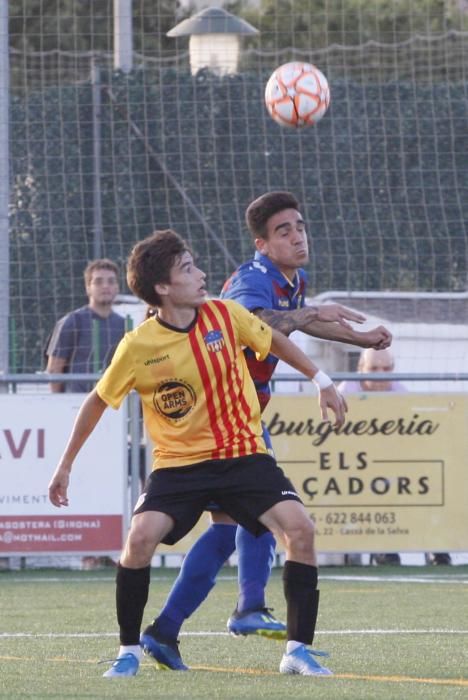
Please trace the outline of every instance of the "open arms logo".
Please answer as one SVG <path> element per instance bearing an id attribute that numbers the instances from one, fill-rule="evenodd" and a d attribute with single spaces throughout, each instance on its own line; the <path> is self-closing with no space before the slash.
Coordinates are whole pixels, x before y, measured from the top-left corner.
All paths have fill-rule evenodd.
<path id="1" fill-rule="evenodd" d="M 170 420 L 179 420 L 185 417 L 194 408 L 196 401 L 196 396 L 192 387 L 184 381 L 177 379 L 173 379 L 161 383 L 155 390 L 153 397 L 153 403 L 157 411 L 166 418 Z"/>

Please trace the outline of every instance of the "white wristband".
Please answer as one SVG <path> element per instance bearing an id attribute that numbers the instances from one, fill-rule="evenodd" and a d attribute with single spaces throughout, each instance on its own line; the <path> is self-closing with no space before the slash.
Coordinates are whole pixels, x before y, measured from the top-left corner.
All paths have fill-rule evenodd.
<path id="1" fill-rule="evenodd" d="M 331 379 L 327 374 L 320 370 L 312 378 L 313 381 L 319 389 L 326 389 L 334 383 Z"/>

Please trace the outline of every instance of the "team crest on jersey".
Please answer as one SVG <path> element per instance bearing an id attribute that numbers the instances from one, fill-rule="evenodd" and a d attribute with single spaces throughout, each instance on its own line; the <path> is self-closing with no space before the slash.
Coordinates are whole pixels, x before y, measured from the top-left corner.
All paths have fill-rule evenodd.
<path id="1" fill-rule="evenodd" d="M 178 379 L 173 379 L 163 382 L 157 386 L 153 395 L 153 403 L 156 409 L 161 415 L 170 420 L 175 421 L 180 420 L 190 413 L 196 403 L 196 395 L 194 389 L 188 384 L 182 380 Z"/>
<path id="2" fill-rule="evenodd" d="M 208 332 L 204 337 L 204 341 L 209 352 L 218 352 L 222 350 L 225 345 L 225 341 L 221 330 L 217 329 Z"/>

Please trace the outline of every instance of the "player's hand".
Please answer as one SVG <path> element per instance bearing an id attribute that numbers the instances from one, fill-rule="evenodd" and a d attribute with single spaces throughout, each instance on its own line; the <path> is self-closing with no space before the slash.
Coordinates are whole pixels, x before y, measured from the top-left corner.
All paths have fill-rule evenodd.
<path id="1" fill-rule="evenodd" d="M 352 328 L 349 322 L 350 321 L 358 323 L 363 323 L 366 319 L 366 317 L 360 313 L 352 310 L 339 304 L 323 304 L 318 307 L 317 321 L 328 322 L 335 322 L 347 328 Z"/>
<path id="2" fill-rule="evenodd" d="M 362 343 L 359 345 L 364 348 L 372 348 L 376 350 L 382 350 L 388 348 L 392 342 L 392 335 L 388 329 L 383 326 L 379 326 L 375 328 L 360 334 L 362 337 Z"/>
<path id="3" fill-rule="evenodd" d="M 339 391 L 336 388 L 333 384 L 325 388 L 320 390 L 319 397 L 319 403 L 321 412 L 321 416 L 324 421 L 330 420 L 328 410 L 329 409 L 335 414 L 335 420 L 333 424 L 333 428 L 340 428 L 344 423 L 345 419 L 345 415 L 348 409 L 346 401 Z"/>
<path id="4" fill-rule="evenodd" d="M 53 476 L 48 486 L 49 499 L 53 505 L 57 507 L 68 506 L 69 501 L 68 500 L 67 493 L 69 482 L 69 470 L 63 468 L 59 466 Z"/>

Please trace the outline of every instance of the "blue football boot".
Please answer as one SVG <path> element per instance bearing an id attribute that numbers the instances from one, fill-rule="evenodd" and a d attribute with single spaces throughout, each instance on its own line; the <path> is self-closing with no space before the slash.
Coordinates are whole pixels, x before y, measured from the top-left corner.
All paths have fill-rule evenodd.
<path id="1" fill-rule="evenodd" d="M 257 635 L 271 639 L 278 640 L 282 640 L 286 639 L 286 626 L 272 615 L 269 608 L 264 608 L 257 610 L 252 610 L 239 613 L 236 609 L 227 622 L 227 627 L 230 633 L 236 636 Z"/>
<path id="2" fill-rule="evenodd" d="M 150 656 L 156 663 L 158 669 L 163 670 L 185 671 L 189 670 L 182 660 L 179 652 L 177 640 L 167 639 L 163 639 L 155 635 L 153 626 L 151 625 L 145 629 L 140 638 L 140 644 L 146 656 Z"/>
<path id="3" fill-rule="evenodd" d="M 112 665 L 103 675 L 103 677 L 110 678 L 118 678 L 135 676 L 139 668 L 139 661 L 135 655 L 131 653 L 126 653 L 114 660 Z"/>

